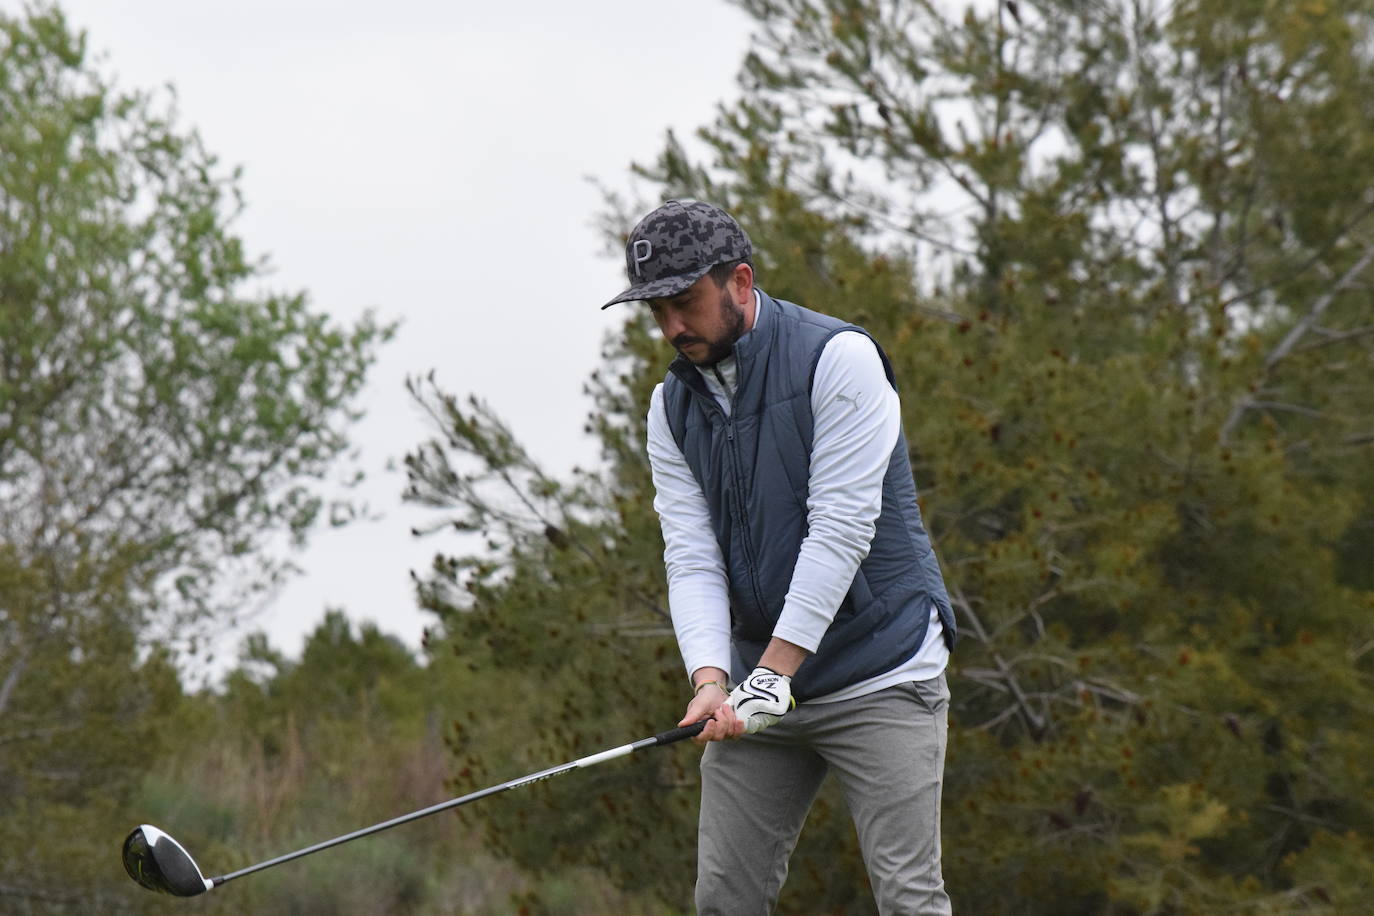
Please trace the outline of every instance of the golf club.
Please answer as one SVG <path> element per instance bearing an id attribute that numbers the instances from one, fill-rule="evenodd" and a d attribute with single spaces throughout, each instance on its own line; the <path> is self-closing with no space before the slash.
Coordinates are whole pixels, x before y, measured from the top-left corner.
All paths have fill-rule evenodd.
<path id="1" fill-rule="evenodd" d="M 459 797 L 346 834 L 221 876 L 207 878 L 185 848 L 166 832 L 147 824 L 135 828 L 125 840 L 122 851 L 124 867 L 132 879 L 146 889 L 181 897 L 196 896 L 234 879 L 295 859 L 489 796 L 568 772 L 593 765 L 651 747 L 670 744 L 700 734 L 706 723 L 706 719 L 618 747 L 585 757 Z"/>

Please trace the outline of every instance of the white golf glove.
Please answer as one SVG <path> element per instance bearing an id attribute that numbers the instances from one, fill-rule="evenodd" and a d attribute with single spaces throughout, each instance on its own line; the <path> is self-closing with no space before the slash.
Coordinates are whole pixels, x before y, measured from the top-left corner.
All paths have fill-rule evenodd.
<path id="1" fill-rule="evenodd" d="M 778 673 L 766 667 L 755 667 L 752 673 L 731 692 L 728 702 L 745 725 L 745 731 L 752 735 L 777 722 L 786 713 L 796 705 L 790 691 L 790 677 Z"/>

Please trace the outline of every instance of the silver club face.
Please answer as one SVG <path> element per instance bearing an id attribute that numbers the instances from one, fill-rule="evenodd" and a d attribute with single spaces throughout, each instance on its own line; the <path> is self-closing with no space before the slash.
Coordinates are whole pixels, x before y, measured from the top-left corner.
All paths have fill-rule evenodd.
<path id="1" fill-rule="evenodd" d="M 153 826 L 145 824 L 133 830 L 123 844 L 123 863 L 128 874 L 139 884 L 147 889 L 180 897 L 196 896 L 213 888 L 214 884 L 205 878 L 191 856 L 174 838 Z"/>

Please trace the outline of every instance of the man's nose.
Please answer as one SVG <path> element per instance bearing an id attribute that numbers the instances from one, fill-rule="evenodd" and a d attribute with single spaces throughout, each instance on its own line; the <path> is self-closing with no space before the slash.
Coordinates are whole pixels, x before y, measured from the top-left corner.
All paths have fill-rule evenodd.
<path id="1" fill-rule="evenodd" d="M 686 331 L 686 326 L 681 316 L 674 311 L 665 311 L 662 315 L 660 321 L 660 328 L 665 338 L 670 341 L 674 340 L 677 336 Z"/>

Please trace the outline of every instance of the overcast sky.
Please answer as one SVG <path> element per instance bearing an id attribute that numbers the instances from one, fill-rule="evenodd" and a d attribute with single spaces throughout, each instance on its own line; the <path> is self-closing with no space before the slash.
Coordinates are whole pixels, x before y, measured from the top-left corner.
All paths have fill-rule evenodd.
<path id="1" fill-rule="evenodd" d="M 236 226 L 251 252 L 270 256 L 273 289 L 308 290 L 316 306 L 349 321 L 370 307 L 402 327 L 371 373 L 364 403 L 368 415 L 353 433 L 370 479 L 364 495 L 383 520 L 319 533 L 298 561 L 305 571 L 250 622 L 291 656 L 331 605 L 416 645 L 430 617 L 415 608 L 407 570 L 425 568 L 433 551 L 456 545 L 433 538 L 415 544 L 408 533 L 418 510 L 401 506 L 402 474 L 384 468 L 428 435 L 402 388 L 405 376 L 435 370 L 444 389 L 489 400 L 536 455 L 556 470 L 596 461 L 596 447 L 580 430 L 589 405 L 580 389 L 616 316 L 598 306 L 623 286 L 623 266 L 607 255 L 592 224 L 601 200 L 587 175 L 627 190 L 629 162 L 651 160 L 670 126 L 683 136 L 710 120 L 717 104 L 734 96 L 734 78 L 748 42 L 747 18 L 723 2 L 651 3 L 610 0 L 506 3 L 375 0 L 68 0 L 60 4 L 122 87 L 175 86 L 183 126 L 194 127 L 226 165 L 241 165 L 247 209 Z M 218 669 L 231 660 L 244 630 L 220 640 Z M 10 14 L 23 9 L 19 0 L 0 0 Z"/>

